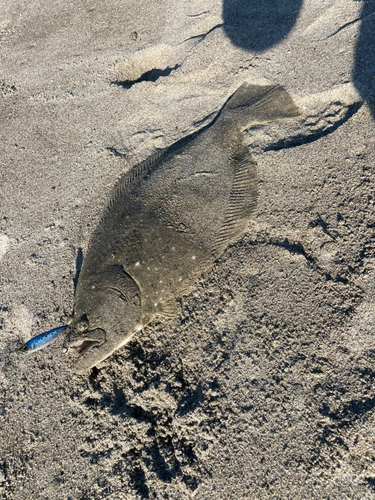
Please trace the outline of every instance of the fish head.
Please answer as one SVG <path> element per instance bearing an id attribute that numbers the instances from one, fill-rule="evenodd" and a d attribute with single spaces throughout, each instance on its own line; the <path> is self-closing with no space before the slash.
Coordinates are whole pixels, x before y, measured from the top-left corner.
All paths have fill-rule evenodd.
<path id="1" fill-rule="evenodd" d="M 137 330 L 137 326 L 140 322 L 141 304 L 139 287 L 135 282 L 123 269 L 121 265 L 108 266 L 105 270 L 95 274 L 86 272 L 80 275 L 75 296 L 74 314 L 71 319 L 67 336 L 67 343 L 69 347 L 75 350 L 77 354 L 73 362 L 73 370 L 78 373 L 84 373 L 108 357 L 117 349 L 126 343 Z"/>
<path id="2" fill-rule="evenodd" d="M 25 343 L 25 344 L 18 348 L 17 351 L 20 352 L 26 353 L 30 351 L 31 349 L 31 348 L 28 343 Z"/>

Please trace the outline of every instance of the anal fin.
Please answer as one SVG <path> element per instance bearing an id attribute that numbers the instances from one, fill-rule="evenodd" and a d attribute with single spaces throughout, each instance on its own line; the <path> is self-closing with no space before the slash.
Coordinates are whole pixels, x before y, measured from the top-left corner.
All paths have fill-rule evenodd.
<path id="1" fill-rule="evenodd" d="M 160 302 L 161 309 L 161 313 L 164 317 L 168 318 L 172 318 L 178 316 L 181 312 L 181 306 L 179 302 L 178 302 L 174 299 L 168 299 Z"/>

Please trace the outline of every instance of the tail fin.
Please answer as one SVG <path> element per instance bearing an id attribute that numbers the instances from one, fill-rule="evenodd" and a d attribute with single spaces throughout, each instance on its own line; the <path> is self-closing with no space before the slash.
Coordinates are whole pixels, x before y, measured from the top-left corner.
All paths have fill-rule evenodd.
<path id="1" fill-rule="evenodd" d="M 263 86 L 250 84 L 245 81 L 227 101 L 223 107 L 217 119 L 218 125 L 230 124 L 241 128 L 248 128 L 254 123 L 260 123 L 298 116 L 300 112 L 294 103 L 289 93 L 280 85 Z"/>

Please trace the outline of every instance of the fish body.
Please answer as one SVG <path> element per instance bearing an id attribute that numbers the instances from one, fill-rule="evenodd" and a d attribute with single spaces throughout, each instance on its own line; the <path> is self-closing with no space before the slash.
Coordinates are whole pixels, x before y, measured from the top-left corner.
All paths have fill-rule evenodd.
<path id="1" fill-rule="evenodd" d="M 117 182 L 105 212 L 92 238 L 80 272 L 75 295 L 74 318 L 67 335 L 68 342 L 80 352 L 75 361 L 75 371 L 83 372 L 99 363 L 128 341 L 137 331 L 145 326 L 157 315 L 171 317 L 179 312 L 177 299 L 189 290 L 202 272 L 211 266 L 224 249 L 244 231 L 257 203 L 257 180 L 256 165 L 242 139 L 242 131 L 251 126 L 275 120 L 297 116 L 299 112 L 287 91 L 279 86 L 256 86 L 245 83 L 231 96 L 210 125 L 181 140 L 135 167 Z"/>
<path id="2" fill-rule="evenodd" d="M 62 326 L 43 333 L 31 339 L 18 349 L 18 351 L 23 352 L 31 353 L 42 349 L 49 345 L 52 342 L 61 336 L 64 335 L 67 329 L 67 326 Z"/>

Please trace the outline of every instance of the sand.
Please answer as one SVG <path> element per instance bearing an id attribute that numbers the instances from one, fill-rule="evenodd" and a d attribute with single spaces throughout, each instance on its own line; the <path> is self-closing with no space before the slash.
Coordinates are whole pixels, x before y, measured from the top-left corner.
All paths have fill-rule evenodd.
<path id="1" fill-rule="evenodd" d="M 0 497 L 7 500 L 170 499 L 369 499 L 375 496 L 375 394 L 374 175 L 375 3 L 344 0 L 283 1 L 275 11 L 270 2 L 261 3 L 208 0 L 112 1 L 89 0 L 82 2 L 3 0 L 0 6 L 0 394 Z M 297 121 L 250 129 L 245 138 L 258 163 L 260 205 L 245 234 L 224 253 L 183 300 L 181 313 L 176 319 L 156 321 L 86 376 L 73 375 L 61 340 L 34 355 L 22 356 L 15 349 L 33 335 L 63 324 L 62 317 L 72 312 L 76 274 L 111 188 L 122 173 L 151 154 L 209 123 L 225 101 L 243 81 L 259 84 L 281 83 L 290 93 L 303 113 Z"/>

